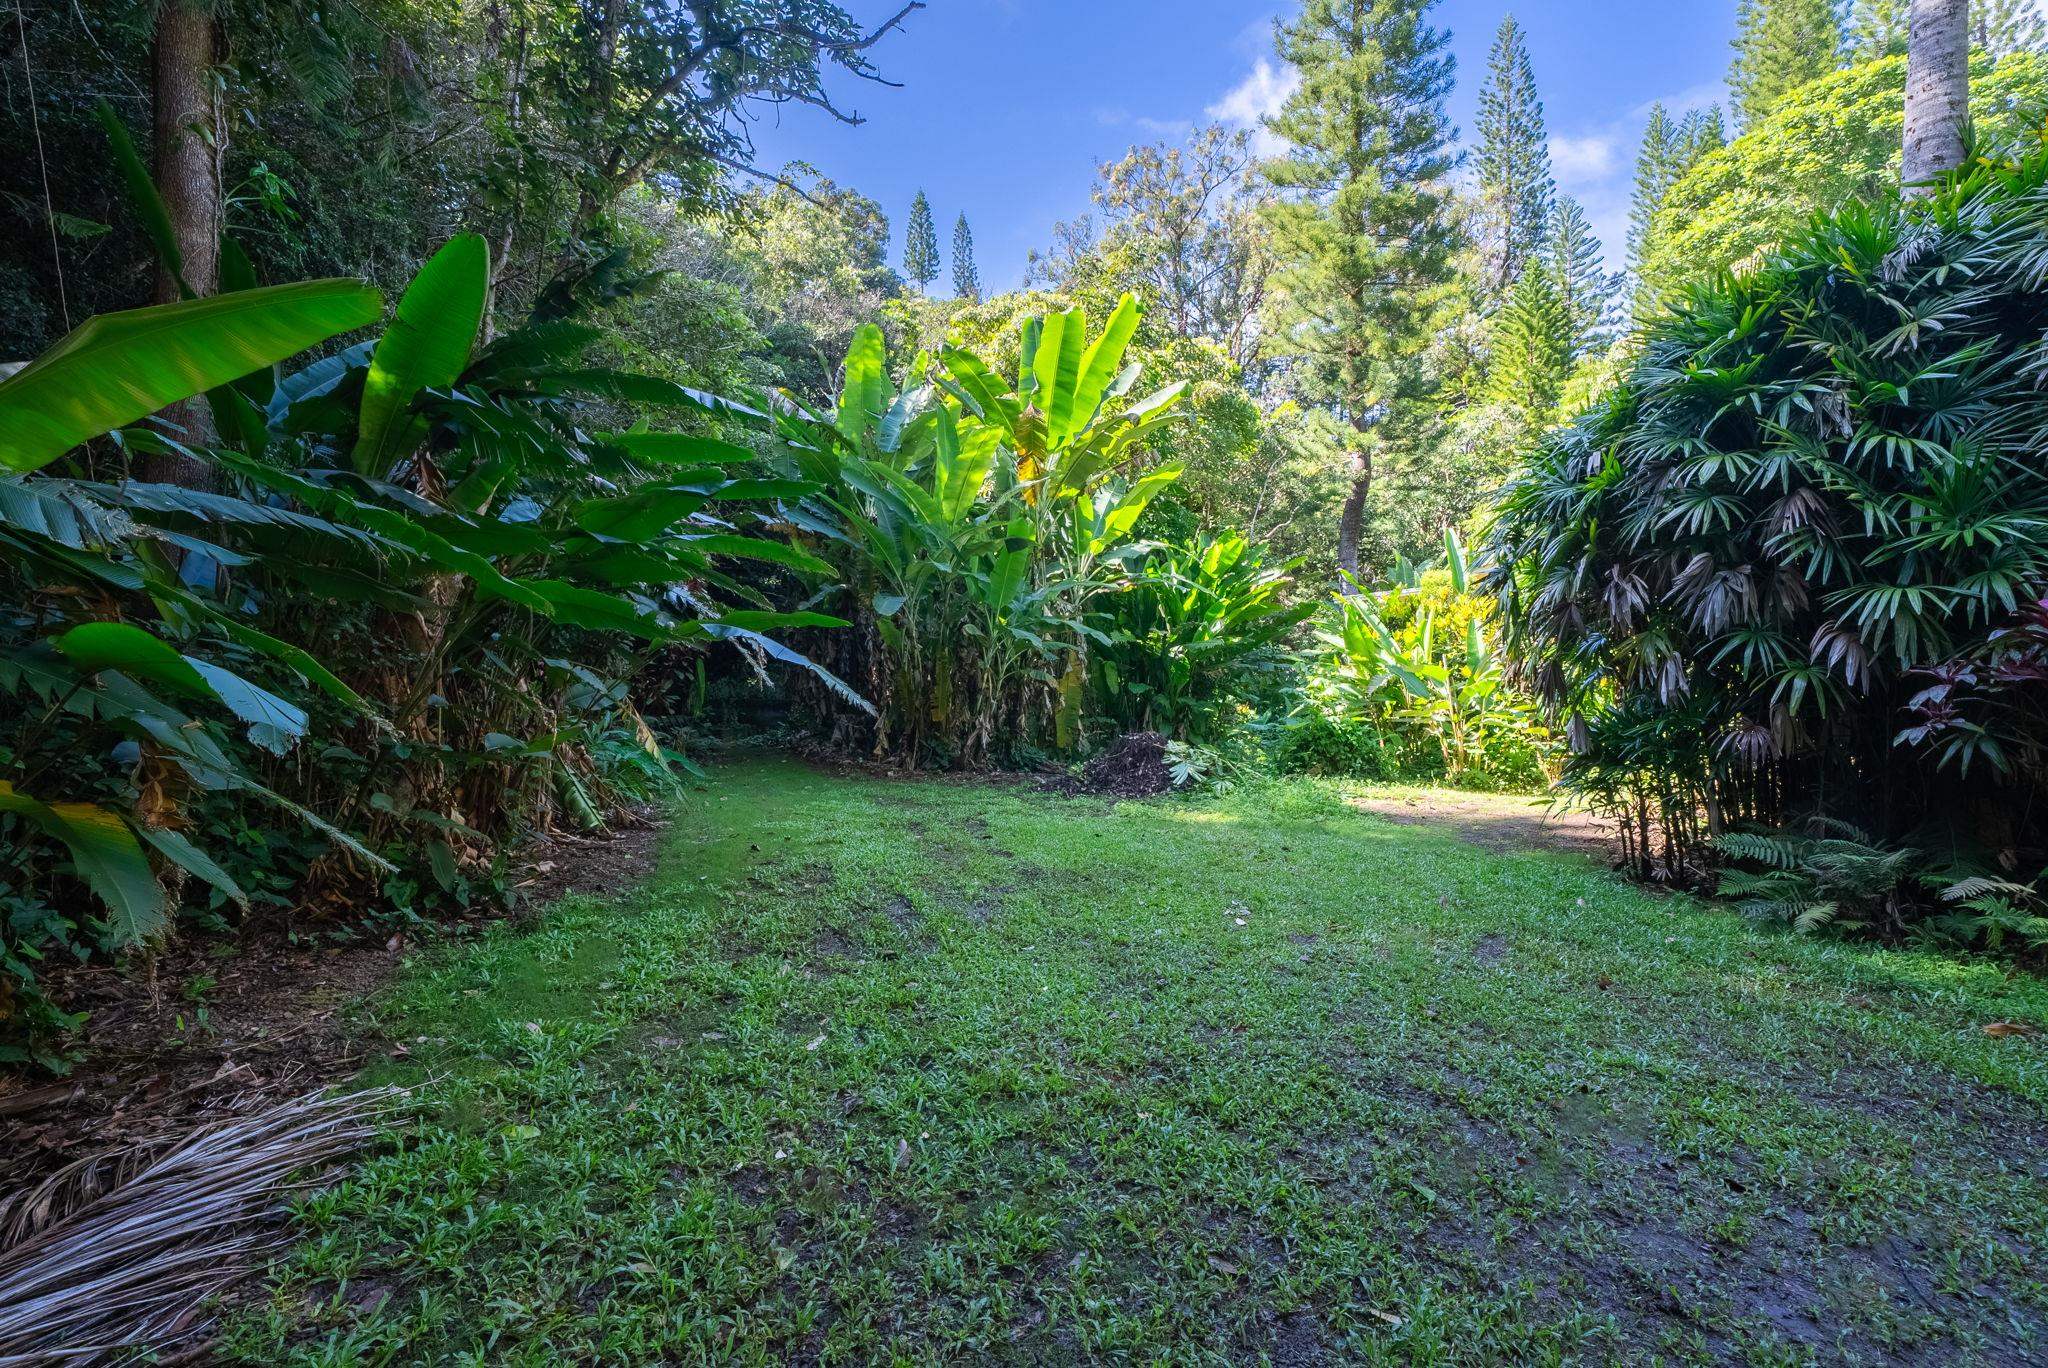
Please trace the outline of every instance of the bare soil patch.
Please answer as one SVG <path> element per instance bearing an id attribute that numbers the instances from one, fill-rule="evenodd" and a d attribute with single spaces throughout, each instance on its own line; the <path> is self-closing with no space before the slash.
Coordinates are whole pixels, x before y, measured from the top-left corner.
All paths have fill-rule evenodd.
<path id="1" fill-rule="evenodd" d="M 1549 809 L 1546 800 L 1527 796 L 1467 793 L 1454 790 L 1433 790 L 1409 794 L 1368 795 L 1349 799 L 1350 805 L 1398 824 L 1440 827 L 1482 848 L 1502 852 L 1529 849 L 1561 851 L 1611 860 L 1615 851 L 1611 828 L 1602 820 L 1584 812 L 1556 812 Z"/>

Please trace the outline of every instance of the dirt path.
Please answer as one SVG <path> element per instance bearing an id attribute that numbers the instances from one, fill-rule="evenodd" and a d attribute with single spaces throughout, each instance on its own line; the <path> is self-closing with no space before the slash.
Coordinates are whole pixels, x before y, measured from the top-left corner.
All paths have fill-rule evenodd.
<path id="1" fill-rule="evenodd" d="M 87 1015 L 74 1047 L 82 1058 L 71 1076 L 55 1079 L 0 1072 L 0 1195 L 26 1185 L 84 1155 L 161 1144 L 228 1116 L 242 1115 L 351 1077 L 365 1061 L 365 1042 L 354 1008 L 402 967 L 420 944 L 404 932 L 342 940 L 338 930 L 302 926 L 295 938 L 280 926 L 236 940 L 192 936 L 173 943 L 150 964 L 84 965 L 50 975 L 50 985 L 64 1009 Z M 572 892 L 609 893 L 638 883 L 651 870 L 662 823 L 622 829 L 616 836 L 594 839 L 568 837 L 531 849 L 519 888 L 526 906 L 542 906 Z"/>
<path id="2" fill-rule="evenodd" d="M 1547 799 L 1518 795 L 1481 794 L 1439 789 L 1379 791 L 1347 800 L 1353 806 L 1398 824 L 1441 827 L 1476 845 L 1495 851 L 1542 849 L 1584 854 L 1607 860 L 1615 854 L 1612 834 L 1606 822 L 1581 811 L 1559 812 L 1552 809 Z"/>

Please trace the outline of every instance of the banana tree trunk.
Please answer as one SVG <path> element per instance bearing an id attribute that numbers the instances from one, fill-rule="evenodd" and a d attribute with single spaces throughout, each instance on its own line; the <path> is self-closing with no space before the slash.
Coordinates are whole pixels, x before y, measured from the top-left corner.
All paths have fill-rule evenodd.
<path id="1" fill-rule="evenodd" d="M 219 116 L 214 70 L 217 34 L 213 14 L 197 0 L 164 0 L 158 11 L 153 44 L 153 143 L 155 179 L 182 263 L 182 282 L 166 263 L 158 264 L 153 293 L 157 303 L 177 302 L 186 287 L 197 297 L 217 293 L 222 196 L 219 155 L 223 126 Z M 145 458 L 140 473 L 142 478 L 204 490 L 214 483 L 207 464 L 175 453 Z M 164 417 L 183 428 L 186 440 L 200 445 L 211 441 L 215 434 L 206 400 L 198 396 L 167 409 Z"/>
<path id="2" fill-rule="evenodd" d="M 1969 92 L 1969 0 L 1911 0 L 1902 179 L 1908 196 L 1919 197 L 1929 193 L 1929 183 L 1962 165 Z"/>

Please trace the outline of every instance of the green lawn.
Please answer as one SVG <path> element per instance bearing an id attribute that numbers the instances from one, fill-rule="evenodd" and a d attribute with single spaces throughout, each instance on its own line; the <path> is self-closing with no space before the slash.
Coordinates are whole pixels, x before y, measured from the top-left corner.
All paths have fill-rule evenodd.
<path id="1" fill-rule="evenodd" d="M 837 777 L 782 761 L 728 765 L 677 816 L 658 875 L 641 893 L 561 904 L 536 928 L 426 955 L 375 1010 L 410 1053 L 372 1076 L 424 1083 L 422 1126 L 358 1177 L 303 1205 L 303 1245 L 232 1331 L 229 1350 L 253 1362 L 494 1364 L 1127 1359 L 1167 1362 L 2040 1361 L 2048 1352 L 2048 1158 L 2043 1037 L 1984 1033 L 1995 1020 L 2048 1025 L 2048 985 L 1983 965 L 1797 939 L 1689 901 L 1645 895 L 1576 855 L 1500 852 L 1350 810 L 1336 787 L 1306 783 L 1120 806 L 1009 787 Z"/>

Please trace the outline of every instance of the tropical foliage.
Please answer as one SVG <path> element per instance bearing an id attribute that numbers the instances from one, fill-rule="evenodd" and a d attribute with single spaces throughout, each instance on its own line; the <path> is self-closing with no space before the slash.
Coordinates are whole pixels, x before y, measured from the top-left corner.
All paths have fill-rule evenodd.
<path id="1" fill-rule="evenodd" d="M 1071 752 L 1080 745 L 1090 642 L 1108 640 L 1087 621 L 1094 600 L 1121 587 L 1114 562 L 1136 552 L 1134 529 L 1151 500 L 1180 476 L 1178 465 L 1133 469 L 1147 442 L 1172 416 L 1184 390 L 1177 385 L 1134 399 L 1142 368 L 1124 357 L 1143 310 L 1127 295 L 1092 339 L 1083 307 L 1025 321 L 1014 374 L 1001 375 L 961 346 L 913 358 L 901 389 L 891 378 L 883 333 L 870 324 L 855 335 L 836 414 L 822 415 L 793 402 L 777 417 L 772 458 L 778 467 L 818 489 L 813 497 L 785 502 L 782 517 L 833 570 L 834 584 L 812 601 L 852 620 L 853 630 L 815 643 L 818 656 L 875 703 L 871 712 L 838 687 L 818 694 L 816 713 L 835 741 L 885 756 L 971 765 L 1016 758 L 1030 748 Z"/>
<path id="2" fill-rule="evenodd" d="M 1292 767 L 1382 778 L 1442 778 L 1453 784 L 1481 788 L 1540 788 L 1547 778 L 1549 739 L 1537 722 L 1530 700 L 1510 687 L 1489 605 L 1472 594 L 1471 571 L 1464 546 L 1455 533 L 1446 536 L 1446 565 L 1438 571 L 1412 573 L 1378 592 L 1337 594 L 1305 685 L 1306 702 L 1294 724 L 1306 731 L 1291 745 Z"/>
<path id="3" fill-rule="evenodd" d="M 2015 821 L 2043 791 L 2038 605 L 2048 587 L 2039 529 L 2048 517 L 2040 343 L 2048 218 L 2048 153 L 2012 165 L 1982 164 L 1926 203 L 1860 202 L 1817 221 L 1760 269 L 1697 286 L 1644 340 L 1640 359 L 1611 400 L 1550 440 L 1507 496 L 1491 545 L 1499 570 L 1491 579 L 1528 680 L 1567 722 L 1576 747 L 1566 775 L 1616 805 L 1650 811 L 1664 838 L 1663 873 L 1681 878 L 1701 857 L 1701 838 L 1744 818 L 1774 824 L 1815 808 L 1893 842 L 1932 825 L 1967 829 L 2008 867 L 2038 838 Z"/>
<path id="4" fill-rule="evenodd" d="M 0 541 L 8 549 L 0 633 L 0 685 L 16 702 L 0 745 L 0 810 L 16 834 L 6 866 L 5 972 L 16 982 L 9 1034 L 59 1021 L 23 989 L 48 954 L 151 946 L 182 907 L 249 907 L 278 873 L 209 835 L 252 821 L 305 826 L 325 841 L 296 853 L 295 900 L 381 891 L 404 908 L 471 896 L 508 838 L 560 819 L 586 825 L 669 782 L 669 759 L 626 698 L 624 683 L 654 652 L 724 639 L 790 659 L 761 629 L 836 622 L 819 614 L 778 614 L 719 567 L 744 558 L 817 572 L 826 568 L 783 541 L 739 535 L 713 514 L 807 492 L 798 482 L 724 474 L 751 453 L 708 436 L 602 426 L 629 399 L 693 423 L 766 424 L 766 418 L 664 381 L 579 366 L 594 330 L 552 318 L 481 341 L 490 270 L 481 239 L 457 237 L 424 265 L 381 335 L 294 370 L 279 367 L 300 350 L 380 319 L 378 292 L 346 280 L 250 289 L 94 319 L 0 385 Z M 163 425 L 131 425 L 166 404 L 204 393 L 221 438 L 204 448 Z M 210 489 L 122 478 L 135 459 L 171 451 L 209 471 Z M 81 925 L 63 891 L 73 881 L 91 890 L 99 913 Z"/>

